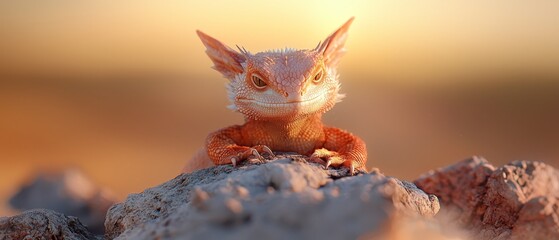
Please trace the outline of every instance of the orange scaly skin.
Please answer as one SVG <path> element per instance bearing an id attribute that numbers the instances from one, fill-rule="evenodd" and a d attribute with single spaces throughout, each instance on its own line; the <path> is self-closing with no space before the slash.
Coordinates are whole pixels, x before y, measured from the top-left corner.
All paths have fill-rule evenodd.
<path id="1" fill-rule="evenodd" d="M 328 166 L 349 168 L 352 175 L 355 169 L 366 171 L 365 166 L 367 155 L 365 144 L 361 139 L 345 131 L 336 128 L 324 126 L 321 119 L 323 114 L 332 108 L 344 96 L 338 93 L 340 85 L 336 71 L 337 64 L 343 54 L 345 41 L 352 18 L 314 49 L 308 50 L 287 49 L 270 51 L 253 54 L 241 48 L 237 52 L 217 40 L 199 31 L 197 33 L 207 49 L 206 53 L 214 63 L 214 68 L 229 79 L 228 91 L 231 104 L 230 108 L 245 115 L 245 124 L 227 127 L 210 134 L 207 138 L 204 154 L 216 165 L 235 164 L 250 158 L 261 158 L 262 153 L 273 155 L 272 150 L 278 152 L 294 152 L 310 156 L 311 160 Z M 197 163 L 199 167 L 205 164 Z"/>

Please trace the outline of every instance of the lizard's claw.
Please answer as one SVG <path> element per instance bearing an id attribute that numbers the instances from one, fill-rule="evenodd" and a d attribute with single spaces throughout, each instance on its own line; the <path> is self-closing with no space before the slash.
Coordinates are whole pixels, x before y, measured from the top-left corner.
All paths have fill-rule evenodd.
<path id="1" fill-rule="evenodd" d="M 326 160 L 324 165 L 326 169 L 330 166 L 332 161 L 329 159 Z"/>
<path id="2" fill-rule="evenodd" d="M 324 148 L 320 149 L 316 149 L 314 153 L 310 157 L 310 161 L 317 163 L 322 164 L 326 169 L 331 166 L 334 167 L 344 167 L 348 168 L 350 175 L 355 175 L 355 161 L 348 159 L 344 159 L 338 152 L 334 151 L 330 151 Z"/>
<path id="3" fill-rule="evenodd" d="M 349 172 L 352 177 L 355 173 L 355 164 L 352 162 L 350 162 L 349 171 Z"/>
<path id="4" fill-rule="evenodd" d="M 275 156 L 275 155 L 270 148 L 264 145 L 258 145 L 260 146 L 262 150 L 261 151 L 266 153 L 269 154 L 270 157 L 274 158 Z"/>
<path id="5" fill-rule="evenodd" d="M 253 163 L 263 162 L 267 160 L 261 155 L 263 154 L 267 155 L 271 158 L 275 157 L 275 156 L 269 147 L 262 145 L 258 145 L 251 148 L 247 147 L 244 149 L 239 149 L 237 154 L 227 157 L 226 159 L 230 161 L 234 168 L 235 167 L 241 162 L 247 160 Z"/>
<path id="6" fill-rule="evenodd" d="M 252 148 L 250 150 L 249 148 L 250 154 L 249 156 L 253 156 L 260 160 L 264 159 L 263 158 L 256 149 Z"/>
<path id="7" fill-rule="evenodd" d="M 254 156 L 260 160 L 263 161 L 266 159 L 261 155 L 263 154 L 267 154 L 270 158 L 274 158 L 275 156 L 271 149 L 268 147 L 264 145 L 258 145 L 251 148 L 252 152 L 252 156 Z"/>
<path id="8" fill-rule="evenodd" d="M 310 161 L 313 162 L 321 164 L 326 168 L 327 168 L 332 165 L 336 167 L 340 165 L 344 162 L 343 161 L 342 157 L 338 153 L 334 151 L 330 151 L 324 148 L 320 148 L 322 149 L 316 149 L 312 155 L 310 157 Z"/>

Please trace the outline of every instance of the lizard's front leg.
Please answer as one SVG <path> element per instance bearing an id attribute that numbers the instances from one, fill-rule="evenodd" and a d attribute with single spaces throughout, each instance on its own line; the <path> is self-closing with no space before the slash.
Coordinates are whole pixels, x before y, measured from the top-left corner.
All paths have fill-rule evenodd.
<path id="1" fill-rule="evenodd" d="M 323 148 L 315 150 L 311 156 L 311 160 L 324 163 L 326 167 L 332 166 L 337 167 L 341 166 L 346 167 L 350 170 L 350 174 L 354 175 L 355 169 L 367 172 L 366 167 L 367 153 L 365 143 L 360 138 L 338 128 L 325 127 L 324 132 L 325 130 L 326 139 Z"/>
<path id="2" fill-rule="evenodd" d="M 275 156 L 270 149 L 264 145 L 258 145 L 249 147 L 243 145 L 244 141 L 241 132 L 241 126 L 236 125 L 229 127 L 217 131 L 209 135 L 206 140 L 206 147 L 208 155 L 215 165 L 220 165 L 231 164 L 235 166 L 239 163 L 253 157 L 257 158 L 261 160 L 263 159 L 260 153 L 266 153 L 273 157 Z"/>

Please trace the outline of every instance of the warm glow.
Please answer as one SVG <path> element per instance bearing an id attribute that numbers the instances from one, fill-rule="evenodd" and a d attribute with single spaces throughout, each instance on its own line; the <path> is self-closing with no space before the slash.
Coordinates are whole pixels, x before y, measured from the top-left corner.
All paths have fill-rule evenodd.
<path id="1" fill-rule="evenodd" d="M 556 20 L 559 3 L 555 1 L 529 2 L 525 1 L 457 2 L 425 1 L 222 1 L 205 2 L 179 1 L 55 1 L 39 2 L 17 1 L 0 3 L 1 36 L 0 45 L 3 57 L 0 72 L 18 75 L 31 73 L 118 71 L 171 72 L 179 75 L 194 73 L 206 74 L 209 61 L 205 60 L 201 45 L 194 32 L 199 29 L 231 45 L 241 45 L 254 52 L 272 48 L 294 47 L 299 48 L 312 48 L 351 16 L 356 17 L 348 43 L 349 53 L 343 63 L 344 69 L 392 81 L 396 80 L 421 81 L 477 71 L 489 72 L 513 69 L 520 72 L 542 72 L 558 74 L 555 64 L 559 61 L 559 25 Z"/>
<path id="2" fill-rule="evenodd" d="M 13 0 L 0 2 L 0 170 L 0 216 L 6 214 L 5 199 L 38 169 L 81 168 L 98 184 L 113 190 L 120 198 L 175 177 L 186 161 L 202 144 L 209 132 L 234 124 L 242 123 L 242 116 L 226 109 L 225 80 L 213 69 L 195 32 L 199 29 L 233 47 L 239 45 L 252 52 L 284 47 L 313 48 L 351 17 L 355 16 L 346 45 L 348 52 L 339 65 L 343 92 L 348 96 L 325 115 L 325 123 L 351 131 L 366 140 L 370 158 L 368 167 L 377 167 L 389 175 L 409 180 L 426 171 L 474 155 L 482 155 L 497 165 L 517 159 L 542 160 L 556 166 L 559 161 L 559 113 L 557 105 L 559 101 L 559 0 L 522 1 L 518 0 L 474 1 L 372 1 L 366 0 L 344 1 L 323 0 L 303 1 L 234 1 L 224 0 L 202 1 L 111 1 L 107 0 L 83 1 L 66 0 L 46 1 Z"/>

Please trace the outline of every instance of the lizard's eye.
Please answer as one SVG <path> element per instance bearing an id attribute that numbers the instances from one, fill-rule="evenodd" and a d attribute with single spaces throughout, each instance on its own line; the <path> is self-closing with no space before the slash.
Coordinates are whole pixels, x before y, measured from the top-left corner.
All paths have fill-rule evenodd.
<path id="1" fill-rule="evenodd" d="M 313 79 L 313 82 L 316 83 L 320 83 L 323 79 L 323 71 L 322 69 L 318 71 L 315 75 Z"/>
<path id="2" fill-rule="evenodd" d="M 260 76 L 256 74 L 252 74 L 251 77 L 251 79 L 253 83 L 256 88 L 261 89 L 265 88 L 267 85 L 267 83 L 263 81 L 261 77 Z"/>

